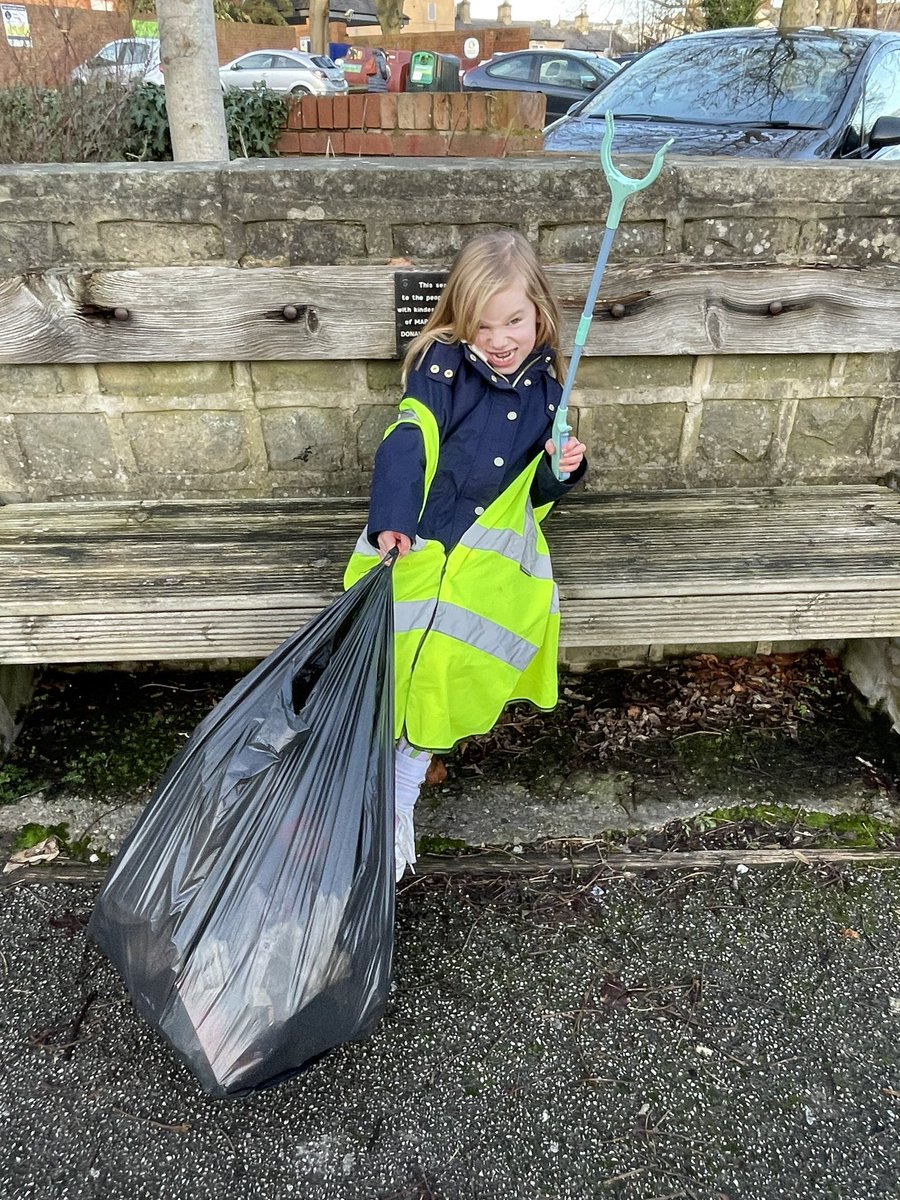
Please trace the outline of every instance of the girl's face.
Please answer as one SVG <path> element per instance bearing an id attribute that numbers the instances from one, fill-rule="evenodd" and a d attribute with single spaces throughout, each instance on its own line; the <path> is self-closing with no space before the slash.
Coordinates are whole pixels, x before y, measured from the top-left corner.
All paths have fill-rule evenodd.
<path id="1" fill-rule="evenodd" d="M 504 374 L 511 374 L 518 370 L 536 345 L 537 309 L 533 302 L 528 298 L 524 281 L 518 277 L 509 287 L 494 294 L 483 310 L 474 342 L 475 347 L 494 370 Z"/>

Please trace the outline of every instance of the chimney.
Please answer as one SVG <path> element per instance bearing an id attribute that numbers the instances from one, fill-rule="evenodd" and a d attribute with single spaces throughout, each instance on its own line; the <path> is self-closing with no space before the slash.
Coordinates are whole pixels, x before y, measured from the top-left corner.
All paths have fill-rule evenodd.
<path id="1" fill-rule="evenodd" d="M 579 34 L 585 36 L 589 33 L 590 25 L 587 10 L 583 8 L 574 19 L 574 25 Z"/>
<path id="2" fill-rule="evenodd" d="M 471 19 L 470 0 L 460 0 L 456 7 L 456 22 L 462 25 L 471 25 Z"/>
<path id="3" fill-rule="evenodd" d="M 500 25 L 510 25 L 512 21 L 512 8 L 509 0 L 505 0 L 499 5 L 497 18 Z"/>

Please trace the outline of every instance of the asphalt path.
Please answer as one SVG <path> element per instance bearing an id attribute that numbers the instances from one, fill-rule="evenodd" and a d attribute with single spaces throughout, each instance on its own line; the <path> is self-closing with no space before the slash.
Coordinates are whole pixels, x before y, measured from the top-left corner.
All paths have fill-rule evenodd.
<path id="1" fill-rule="evenodd" d="M 791 868 L 674 870 L 547 884 L 425 881 L 405 886 L 398 903 L 393 994 L 375 1035 L 335 1050 L 304 1074 L 275 1089 L 228 1101 L 209 1099 L 154 1031 L 135 1015 L 118 976 L 84 934 L 94 890 L 88 885 L 4 882 L 0 897 L 0 1193 L 3 1200 L 294 1200 L 584 1200 L 599 1197 L 615 1200 L 882 1200 L 900 1196 L 900 934 L 900 872 L 886 868 L 816 868 L 799 863 Z"/>

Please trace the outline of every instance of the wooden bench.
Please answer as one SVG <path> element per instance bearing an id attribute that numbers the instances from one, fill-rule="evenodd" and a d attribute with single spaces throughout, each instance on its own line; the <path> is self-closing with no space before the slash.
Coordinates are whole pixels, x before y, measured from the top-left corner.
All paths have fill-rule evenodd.
<path id="1" fill-rule="evenodd" d="M 262 657 L 330 601 L 340 590 L 343 567 L 366 516 L 364 499 L 246 499 L 224 500 L 12 504 L 0 509 L 0 664 L 30 664 Z M 654 644 L 900 637 L 900 492 L 876 484 L 827 486 L 577 495 L 560 504 L 546 526 L 560 589 L 564 645 L 597 649 Z"/>
<path id="2" fill-rule="evenodd" d="M 366 500 L 249 499 L 245 500 L 16 504 L 0 508 L 0 752 L 12 742 L 36 665 L 262 657 L 338 595 L 344 564 L 365 519 Z M 579 646 L 599 660 L 606 648 L 660 644 L 900 638 L 900 493 L 882 485 L 576 495 L 558 506 L 546 526 L 560 589 L 564 654 Z"/>

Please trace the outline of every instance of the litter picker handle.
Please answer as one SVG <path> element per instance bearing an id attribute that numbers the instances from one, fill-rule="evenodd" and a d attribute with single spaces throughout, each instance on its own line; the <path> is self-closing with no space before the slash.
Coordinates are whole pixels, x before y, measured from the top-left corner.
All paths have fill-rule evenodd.
<path id="1" fill-rule="evenodd" d="M 553 438 L 556 449 L 553 459 L 554 475 L 561 480 L 568 478 L 568 473 L 559 472 L 559 457 L 571 431 L 567 421 L 567 409 L 577 370 L 592 320 L 600 286 L 617 228 L 628 196 L 648 187 L 660 174 L 666 152 L 675 139 L 670 139 L 657 151 L 647 175 L 636 178 L 627 176 L 618 170 L 612 161 L 611 149 L 615 131 L 613 114 L 608 111 L 605 115 L 605 130 L 600 151 L 601 164 L 612 196 L 600 249 L 589 287 L 583 311 L 576 330 L 575 341 L 553 427 Z"/>

